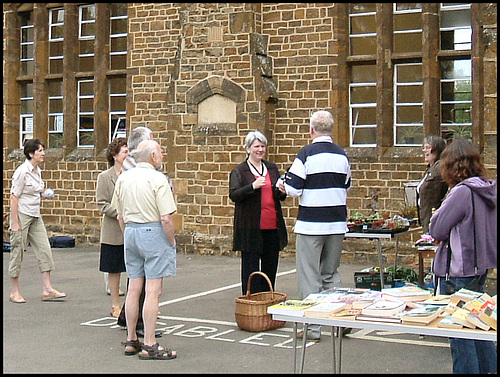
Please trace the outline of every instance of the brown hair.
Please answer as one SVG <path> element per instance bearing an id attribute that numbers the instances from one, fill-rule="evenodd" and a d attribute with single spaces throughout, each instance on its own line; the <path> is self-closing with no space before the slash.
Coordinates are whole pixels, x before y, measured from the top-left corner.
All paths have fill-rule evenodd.
<path id="1" fill-rule="evenodd" d="M 45 146 L 41 140 L 37 138 L 33 138 L 35 139 L 26 139 L 24 142 L 24 154 L 28 160 L 32 160 L 31 159 L 30 153 L 34 153 L 38 150 L 41 145 L 45 150 Z"/>
<path id="2" fill-rule="evenodd" d="M 122 147 L 127 145 L 127 139 L 123 137 L 120 137 L 116 138 L 109 144 L 106 155 L 106 158 L 110 167 L 114 166 L 115 161 L 113 157 L 119 153 Z"/>
<path id="3" fill-rule="evenodd" d="M 446 146 L 446 142 L 445 141 L 442 137 L 434 135 L 430 135 L 426 137 L 425 136 L 423 143 L 423 145 L 427 144 L 431 147 L 431 151 L 432 153 L 436 153 L 436 161 L 440 159 L 441 155 L 444 150 Z"/>
<path id="4" fill-rule="evenodd" d="M 486 174 L 485 168 L 481 161 L 480 153 L 476 147 L 467 139 L 456 139 L 446 147 L 441 156 L 441 173 L 444 181 L 446 181 L 450 186 L 454 186 L 458 183 L 468 178 L 477 176 L 485 178 Z"/>

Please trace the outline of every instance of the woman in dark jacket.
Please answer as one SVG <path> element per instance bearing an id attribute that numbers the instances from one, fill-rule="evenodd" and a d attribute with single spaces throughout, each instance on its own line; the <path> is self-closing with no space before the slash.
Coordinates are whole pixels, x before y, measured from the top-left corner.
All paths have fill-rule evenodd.
<path id="1" fill-rule="evenodd" d="M 282 182 L 277 184 L 280 174 L 276 164 L 263 159 L 267 145 L 267 138 L 259 131 L 252 131 L 247 135 L 244 146 L 248 154 L 247 159 L 233 169 L 230 175 L 230 186 L 229 197 L 235 204 L 233 240 L 233 251 L 241 251 L 242 263 L 241 267 L 242 293 L 246 294 L 249 275 L 255 271 L 260 271 L 268 275 L 274 290 L 274 285 L 278 266 L 279 252 L 288 244 L 287 233 L 280 202 L 286 198 L 286 194 Z M 252 277 L 251 294 L 270 290 L 268 283 L 260 276 Z"/>
<path id="2" fill-rule="evenodd" d="M 429 222 L 432 215 L 432 208 L 439 208 L 448 190 L 448 184 L 442 179 L 440 168 L 440 158 L 442 153 L 446 146 L 444 139 L 438 136 L 431 135 L 425 138 L 423 144 L 423 152 L 425 161 L 428 165 L 423 178 L 417 187 L 417 198 L 419 221 L 422 227 L 422 233 L 429 233 Z"/>

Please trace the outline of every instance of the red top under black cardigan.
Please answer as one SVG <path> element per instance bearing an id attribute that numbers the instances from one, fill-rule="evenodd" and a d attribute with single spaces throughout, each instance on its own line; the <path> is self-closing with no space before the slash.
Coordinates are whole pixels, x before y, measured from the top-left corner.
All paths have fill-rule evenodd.
<path id="1" fill-rule="evenodd" d="M 246 160 L 233 169 L 230 175 L 230 184 L 229 197 L 235 204 L 233 239 L 233 251 L 249 252 L 262 254 L 263 250 L 262 235 L 260 227 L 261 205 L 261 189 L 254 190 L 252 184 L 255 180 L 255 177 L 251 171 Z M 276 183 L 280 175 L 276 164 L 268 161 L 262 160 L 266 167 L 270 175 L 277 216 L 277 224 L 280 248 L 281 251 L 287 244 L 288 240 L 286 226 L 283 218 L 281 205 L 280 201 L 284 200 L 287 196 L 276 188 Z"/>

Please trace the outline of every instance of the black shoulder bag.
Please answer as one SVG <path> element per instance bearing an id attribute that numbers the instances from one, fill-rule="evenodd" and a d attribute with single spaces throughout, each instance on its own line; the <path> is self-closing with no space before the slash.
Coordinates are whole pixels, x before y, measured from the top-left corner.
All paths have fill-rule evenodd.
<path id="1" fill-rule="evenodd" d="M 479 292 L 481 287 L 480 276 L 478 275 L 477 262 L 476 237 L 474 201 L 473 192 L 470 188 L 471 194 L 472 206 L 473 214 L 474 244 L 474 254 L 475 274 L 474 278 L 464 288 L 474 291 Z M 454 293 L 458 290 L 453 283 L 449 280 L 450 276 L 450 271 L 451 255 L 452 251 L 451 249 L 450 236 L 447 241 L 448 245 L 448 254 L 446 274 L 446 279 L 443 283 L 444 290 L 446 295 L 450 295 Z"/>

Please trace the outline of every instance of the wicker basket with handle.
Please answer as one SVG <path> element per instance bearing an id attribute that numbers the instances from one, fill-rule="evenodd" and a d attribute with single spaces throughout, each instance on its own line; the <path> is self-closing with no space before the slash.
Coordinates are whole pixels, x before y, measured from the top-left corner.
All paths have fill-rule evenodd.
<path id="1" fill-rule="evenodd" d="M 259 271 L 255 271 L 249 277 L 248 281 L 247 294 L 236 298 L 235 317 L 238 327 L 243 330 L 257 332 L 276 329 L 284 326 L 286 322 L 273 320 L 271 315 L 267 313 L 267 307 L 286 300 L 287 296 L 286 294 L 273 291 L 272 284 L 270 280 L 266 274 Z M 270 291 L 251 294 L 251 282 L 254 275 L 261 274 L 267 281 L 269 285 Z"/>

